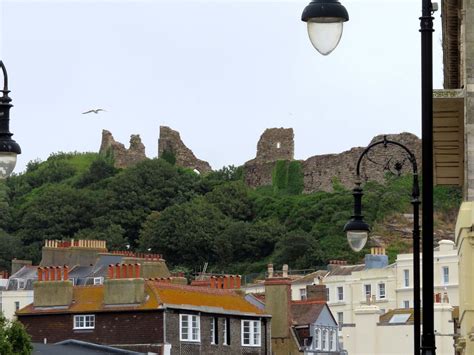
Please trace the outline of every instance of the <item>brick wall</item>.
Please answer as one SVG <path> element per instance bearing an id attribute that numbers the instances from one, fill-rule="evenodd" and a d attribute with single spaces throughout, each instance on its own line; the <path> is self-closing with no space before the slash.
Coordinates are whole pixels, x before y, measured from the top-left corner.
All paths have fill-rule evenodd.
<path id="1" fill-rule="evenodd" d="M 172 344 L 171 355 L 192 354 L 217 354 L 222 355 L 229 354 L 270 355 L 270 332 L 269 323 L 265 324 L 263 318 L 261 324 L 261 347 L 243 347 L 241 344 L 241 319 L 257 319 L 251 318 L 230 317 L 230 345 L 224 345 L 224 335 L 223 331 L 225 318 L 221 315 L 206 314 L 200 313 L 201 343 L 183 342 L 179 342 L 179 312 L 170 310 L 166 312 L 166 342 Z M 218 317 L 218 345 L 211 344 L 211 321 L 213 317 Z M 183 314 L 198 314 L 192 312 L 182 311 Z"/>
<path id="2" fill-rule="evenodd" d="M 31 337 L 33 342 L 43 342 L 46 337 L 48 343 L 53 343 L 68 339 L 75 339 L 100 344 L 121 346 L 125 348 L 137 350 L 142 349 L 141 351 L 156 349 L 158 344 L 163 343 L 163 312 L 159 311 L 152 312 L 127 312 L 113 313 L 111 312 L 95 314 L 95 329 L 91 330 L 73 330 L 73 314 L 53 315 L 55 314 L 29 316 L 27 315 L 19 315 L 18 319 L 24 324 Z M 155 346 L 144 347 L 130 347 L 129 344 L 155 344 Z"/>

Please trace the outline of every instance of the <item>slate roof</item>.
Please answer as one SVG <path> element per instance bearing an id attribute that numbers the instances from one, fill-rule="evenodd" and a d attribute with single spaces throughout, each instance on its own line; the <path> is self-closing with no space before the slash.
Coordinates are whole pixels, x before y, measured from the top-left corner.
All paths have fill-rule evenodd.
<path id="1" fill-rule="evenodd" d="M 398 315 L 409 314 L 409 318 L 402 324 L 413 324 L 414 322 L 414 310 L 411 308 L 400 308 L 402 309 L 398 309 L 390 310 L 384 314 L 380 316 L 379 320 L 379 324 L 384 325 L 389 324 L 390 321 L 394 315 Z M 399 324 L 401 323 L 397 323 L 395 324 Z M 421 318 L 421 313 L 420 316 Z"/>
<path id="2" fill-rule="evenodd" d="M 111 354 L 134 355 L 145 354 L 137 352 L 124 350 L 108 346 L 95 344 L 71 339 L 54 344 L 33 343 L 33 355 L 62 355 L 66 354 L 71 355 L 80 355 Z"/>
<path id="3" fill-rule="evenodd" d="M 20 315 L 59 314 L 68 313 L 111 312 L 122 311 L 153 310 L 165 308 L 195 309 L 205 312 L 215 313 L 242 314 L 263 317 L 267 316 L 264 311 L 247 301 L 238 292 L 231 290 L 226 290 L 205 288 L 193 286 L 176 285 L 159 282 L 152 280 L 147 280 L 145 284 L 146 301 L 140 304 L 120 305 L 106 305 L 103 303 L 104 297 L 104 285 L 73 287 L 73 301 L 69 307 L 46 307 L 36 308 L 31 304 L 16 312 Z"/>
<path id="4" fill-rule="evenodd" d="M 300 325 L 308 325 L 315 322 L 319 316 L 323 308 L 327 307 L 324 301 L 305 300 L 303 301 L 291 301 L 291 314 L 293 325 L 297 326 Z"/>
<path id="5" fill-rule="evenodd" d="M 322 278 L 327 275 L 329 271 L 327 270 L 318 270 L 316 271 L 311 273 L 292 281 L 293 284 L 311 282 L 313 282 L 315 278 L 321 277 Z"/>
<path id="6" fill-rule="evenodd" d="M 360 264 L 362 265 L 331 265 L 331 267 L 327 276 L 340 276 L 351 275 L 353 272 L 365 270 L 366 269 L 365 264 Z"/>

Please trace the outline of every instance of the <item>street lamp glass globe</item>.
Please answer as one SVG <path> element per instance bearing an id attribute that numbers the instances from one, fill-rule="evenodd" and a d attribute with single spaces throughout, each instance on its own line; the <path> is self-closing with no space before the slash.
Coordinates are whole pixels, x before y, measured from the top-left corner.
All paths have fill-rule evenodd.
<path id="1" fill-rule="evenodd" d="M 343 31 L 343 18 L 321 17 L 312 18 L 307 21 L 307 28 L 309 37 L 312 44 L 317 51 L 323 55 L 327 55 L 333 51 L 337 46 L 341 38 Z"/>
<path id="2" fill-rule="evenodd" d="M 347 238 L 349 245 L 353 251 L 357 252 L 361 251 L 364 247 L 367 241 L 368 237 L 368 231 L 366 230 L 355 230 L 351 231 L 347 231 L 346 236 L 347 234 Z"/>
<path id="3" fill-rule="evenodd" d="M 4 179 L 10 176 L 16 165 L 17 157 L 17 153 L 11 152 L 0 152 L 0 179 Z"/>

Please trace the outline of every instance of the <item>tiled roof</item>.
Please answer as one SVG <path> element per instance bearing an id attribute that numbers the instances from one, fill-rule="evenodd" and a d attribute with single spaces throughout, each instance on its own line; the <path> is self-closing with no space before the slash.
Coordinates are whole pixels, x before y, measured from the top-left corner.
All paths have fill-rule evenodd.
<path id="1" fill-rule="evenodd" d="M 264 312 L 245 300 L 245 298 L 238 293 L 232 290 L 216 289 L 201 287 L 181 285 L 165 284 L 150 281 L 149 285 L 158 297 L 160 303 L 170 307 L 174 305 L 179 306 L 205 307 L 221 309 L 225 311 L 235 311 L 245 313 L 249 313 L 264 314 Z"/>
<path id="2" fill-rule="evenodd" d="M 67 313 L 109 312 L 120 311 L 150 310 L 157 309 L 161 307 L 175 308 L 197 308 L 202 310 L 216 313 L 223 312 L 234 312 L 260 315 L 264 315 L 264 312 L 245 300 L 243 296 L 232 290 L 223 290 L 180 285 L 167 284 L 151 280 L 147 280 L 145 284 L 146 301 L 140 304 L 124 305 L 104 305 L 104 285 L 73 287 L 73 301 L 69 307 L 46 307 L 36 308 L 31 304 L 16 312 L 20 315 L 34 314 Z"/>
<path id="3" fill-rule="evenodd" d="M 322 301 L 307 300 L 303 301 L 292 301 L 291 306 L 291 313 L 293 325 L 307 325 L 313 323 L 319 316 L 324 307 L 326 307 L 326 302 Z"/>

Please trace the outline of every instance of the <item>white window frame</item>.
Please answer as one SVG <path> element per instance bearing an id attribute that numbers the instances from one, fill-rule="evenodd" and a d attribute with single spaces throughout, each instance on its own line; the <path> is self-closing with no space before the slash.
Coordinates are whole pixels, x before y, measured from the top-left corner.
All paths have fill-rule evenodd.
<path id="1" fill-rule="evenodd" d="M 18 281 L 18 290 L 24 290 L 26 286 L 26 280 L 24 279 L 17 279 Z"/>
<path id="2" fill-rule="evenodd" d="M 327 335 L 328 337 L 328 331 L 327 329 L 323 329 L 322 331 L 321 344 L 321 350 L 328 350 L 327 348 L 328 344 L 328 340 Z"/>
<path id="3" fill-rule="evenodd" d="M 247 347 L 261 347 L 261 320 L 257 320 L 241 319 L 241 345 Z M 248 338 L 249 342 L 245 344 L 245 335 L 247 332 L 244 332 L 246 322 L 248 324 Z"/>
<path id="4" fill-rule="evenodd" d="M 328 350 L 332 351 L 336 351 L 337 349 L 337 330 L 332 330 L 332 345 L 330 349 Z"/>
<path id="5" fill-rule="evenodd" d="M 214 317 L 212 317 L 211 320 L 210 334 L 211 338 L 211 344 L 214 345 L 216 344 L 215 339 L 215 333 L 216 327 L 215 327 L 217 319 Z"/>
<path id="6" fill-rule="evenodd" d="M 371 284 L 364 284 L 363 287 L 363 293 L 365 298 L 367 298 L 367 296 L 372 297 L 372 289 Z M 369 291 L 369 293 L 366 292 Z"/>
<path id="7" fill-rule="evenodd" d="M 306 300 L 307 298 L 307 292 L 306 288 L 301 288 L 300 290 L 299 288 L 300 298 L 302 300 Z"/>
<path id="8" fill-rule="evenodd" d="M 229 345 L 227 341 L 228 336 L 227 335 L 227 322 L 228 322 L 227 318 L 224 318 L 223 333 L 223 345 Z"/>
<path id="9" fill-rule="evenodd" d="M 102 285 L 103 283 L 103 277 L 94 277 L 93 280 L 93 285 Z"/>
<path id="10" fill-rule="evenodd" d="M 76 330 L 86 330 L 95 329 L 95 315 L 93 314 L 88 314 L 86 315 L 74 315 L 73 320 L 73 329 Z"/>
<path id="11" fill-rule="evenodd" d="M 409 287 L 410 283 L 409 269 L 404 269 L 403 272 L 404 276 L 403 280 L 404 278 L 404 287 Z"/>
<path id="12" fill-rule="evenodd" d="M 336 300 L 340 302 L 344 301 L 344 287 L 342 286 L 337 286 L 336 289 Z M 340 290 L 342 291 L 341 293 L 339 292 Z"/>
<path id="13" fill-rule="evenodd" d="M 328 350 L 333 350 L 334 342 L 333 334 L 333 330 L 329 330 L 328 333 Z"/>
<path id="14" fill-rule="evenodd" d="M 321 330 L 320 328 L 316 328 L 315 331 L 315 339 L 314 346 L 316 350 L 321 350 Z"/>
<path id="15" fill-rule="evenodd" d="M 337 321 L 339 326 L 341 326 L 344 322 L 344 312 L 337 312 Z"/>
<path id="16" fill-rule="evenodd" d="M 378 298 L 381 299 L 386 299 L 386 287 L 385 283 L 382 282 L 378 284 Z"/>
<path id="17" fill-rule="evenodd" d="M 442 281 L 444 285 L 449 284 L 449 267 L 447 266 L 443 266 L 442 269 Z"/>
<path id="18" fill-rule="evenodd" d="M 195 314 L 180 314 L 179 330 L 180 336 L 180 341 L 193 342 L 201 342 L 200 325 L 200 316 Z M 194 338 L 194 334 L 197 334 L 197 338 Z M 196 327 L 192 324 L 195 322 L 196 323 Z M 186 327 L 183 326 L 186 321 Z M 182 331 L 186 328 L 186 332 Z M 196 332 L 193 331 L 196 330 Z"/>

